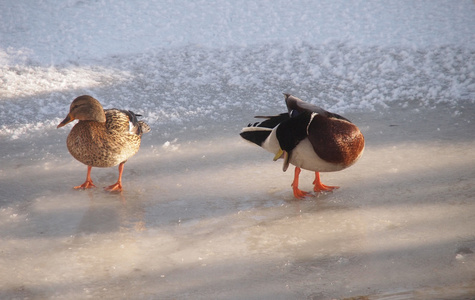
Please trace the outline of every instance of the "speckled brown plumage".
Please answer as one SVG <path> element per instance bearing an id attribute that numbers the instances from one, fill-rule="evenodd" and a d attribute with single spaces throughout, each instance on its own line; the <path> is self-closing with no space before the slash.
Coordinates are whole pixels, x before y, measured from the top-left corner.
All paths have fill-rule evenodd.
<path id="1" fill-rule="evenodd" d="M 131 157 L 137 153 L 140 147 L 141 139 L 143 133 L 150 131 L 149 126 L 145 123 L 136 119 L 137 115 L 130 111 L 114 109 L 103 110 L 99 102 L 91 96 L 84 95 L 77 98 L 72 102 L 68 116 L 57 126 L 59 128 L 76 119 L 80 120 L 71 130 L 67 138 L 67 146 L 69 151 L 74 158 L 88 166 L 88 177 L 86 181 L 83 185 L 75 188 L 87 188 L 93 186 L 90 176 L 90 167 L 111 167 L 120 164 L 119 169 L 119 178 L 117 187 L 109 186 L 114 190 L 120 190 L 121 186 L 120 182 L 122 173 L 123 164 Z"/>
<path id="2" fill-rule="evenodd" d="M 79 121 L 72 129 L 67 138 L 67 146 L 69 151 L 74 158 L 83 163 L 95 167 L 111 167 L 126 161 L 131 157 L 138 152 L 141 141 L 141 134 L 129 133 L 129 120 L 128 116 L 119 110 L 113 109 L 105 110 L 106 122 L 102 123 L 95 121 Z"/>

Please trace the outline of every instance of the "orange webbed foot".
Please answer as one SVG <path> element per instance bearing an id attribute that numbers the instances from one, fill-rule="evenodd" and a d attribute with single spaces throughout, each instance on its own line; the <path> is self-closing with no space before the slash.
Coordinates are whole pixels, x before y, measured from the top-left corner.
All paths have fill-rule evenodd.
<path id="1" fill-rule="evenodd" d="M 122 191 L 122 187 L 121 182 L 118 182 L 114 184 L 103 188 L 105 189 L 103 190 L 110 191 L 108 192 L 116 191 L 120 192 Z"/>
<path id="2" fill-rule="evenodd" d="M 87 189 L 91 188 L 96 187 L 93 183 L 93 181 L 91 180 L 86 180 L 82 185 L 76 186 L 75 185 L 74 189 Z"/>
<path id="3" fill-rule="evenodd" d="M 325 192 L 332 191 L 339 188 L 339 186 L 328 186 L 321 183 L 320 178 L 319 172 L 315 172 L 315 179 L 313 183 L 314 185 L 314 191 L 318 193 L 319 192 Z"/>
<path id="4" fill-rule="evenodd" d="M 294 179 L 291 185 L 291 186 L 293 189 L 294 198 L 301 199 L 310 195 L 308 192 L 305 192 L 301 190 L 298 188 L 299 180 L 299 175 L 301 171 L 302 170 L 298 167 L 295 168 Z"/>
<path id="5" fill-rule="evenodd" d="M 293 191 L 294 197 L 298 199 L 302 199 L 310 195 L 309 193 L 301 190 L 296 187 L 293 187 Z"/>
<path id="6" fill-rule="evenodd" d="M 91 188 L 96 187 L 93 183 L 93 182 L 90 175 L 91 174 L 92 166 L 88 166 L 87 173 L 86 181 L 81 185 L 73 187 L 75 188 L 73 189 L 87 189 Z"/>
<path id="7" fill-rule="evenodd" d="M 120 163 L 118 168 L 119 172 L 119 176 L 117 182 L 114 184 L 103 188 L 107 191 L 111 191 L 109 192 L 115 191 L 122 192 L 122 188 L 121 181 L 122 176 L 125 162 L 121 162 L 123 163 Z"/>
<path id="8" fill-rule="evenodd" d="M 329 186 L 322 184 L 318 185 L 315 185 L 314 187 L 314 191 L 318 193 L 319 192 L 325 192 L 332 191 L 339 188 L 339 186 Z"/>

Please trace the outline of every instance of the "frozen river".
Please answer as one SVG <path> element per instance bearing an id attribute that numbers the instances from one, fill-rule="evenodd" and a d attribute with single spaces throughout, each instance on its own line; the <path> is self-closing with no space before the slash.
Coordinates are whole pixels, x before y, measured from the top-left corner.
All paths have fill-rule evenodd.
<path id="1" fill-rule="evenodd" d="M 272 155 L 241 140 L 236 126 L 220 127 L 210 124 L 210 128 L 179 133 L 170 144 L 156 131 L 145 136 L 141 152 L 126 164 L 123 194 L 111 194 L 100 189 L 78 191 L 70 188 L 83 181 L 87 168 L 69 157 L 63 144 L 66 132 L 54 129 L 47 140 L 35 142 L 35 149 L 44 149 L 56 143 L 58 148 L 44 158 L 16 157 L 2 163 L 1 264 L 2 298 L 42 299 L 46 298 L 165 299 L 325 299 L 372 295 L 370 299 L 383 299 L 389 295 L 397 299 L 410 299 L 415 295 L 438 295 L 445 299 L 468 299 L 460 296 L 474 295 L 475 243 L 474 163 L 474 106 L 470 105 L 457 115 L 457 123 L 452 123 L 452 110 L 400 110 L 396 113 L 357 113 L 348 115 L 366 133 L 367 147 L 361 161 L 346 171 L 322 174 L 324 182 L 341 185 L 340 190 L 299 201 L 294 200 L 290 187 L 292 172 L 282 173 L 280 163 L 272 162 Z M 117 169 L 92 169 L 96 184 L 104 186 L 116 181 Z M 301 188 L 311 190 L 311 172 L 302 172 Z M 11 141 L 13 147 L 24 148 Z"/>

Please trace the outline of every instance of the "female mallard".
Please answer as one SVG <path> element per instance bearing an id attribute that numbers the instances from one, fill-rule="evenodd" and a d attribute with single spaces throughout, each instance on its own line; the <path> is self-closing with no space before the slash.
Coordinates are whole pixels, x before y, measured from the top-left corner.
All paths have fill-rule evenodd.
<path id="1" fill-rule="evenodd" d="M 258 145 L 270 152 L 275 154 L 274 161 L 280 158 L 284 158 L 283 171 L 287 170 L 289 163 L 296 167 L 292 185 L 294 196 L 299 199 L 309 194 L 298 189 L 299 176 L 301 168 L 315 172 L 314 192 L 330 191 L 339 187 L 336 186 L 327 186 L 321 183 L 319 172 L 329 172 L 342 170 L 352 165 L 361 157 L 364 147 L 364 138 L 358 127 L 345 118 L 337 114 L 329 112 L 317 106 L 305 102 L 289 94 L 284 94 L 288 112 L 273 116 L 256 116 L 267 120 L 250 125 L 241 131 L 240 135 L 245 139 Z"/>
<path id="2" fill-rule="evenodd" d="M 86 181 L 81 185 L 73 188 L 88 188 L 95 187 L 90 176 L 92 167 L 111 167 L 119 164 L 119 174 L 118 181 L 114 184 L 105 188 L 107 191 L 122 191 L 121 179 L 125 162 L 131 157 L 138 152 L 140 145 L 142 134 L 150 131 L 150 127 L 146 123 L 137 120 L 137 115 L 130 111 L 114 109 L 108 109 L 104 110 L 98 100 L 88 95 L 84 95 L 77 98 L 71 103 L 69 112 L 67 116 L 56 128 L 62 127 L 72 121 L 76 119 L 80 121 L 71 129 L 67 139 L 67 146 L 69 151 L 74 158 L 88 166 L 87 176 Z"/>

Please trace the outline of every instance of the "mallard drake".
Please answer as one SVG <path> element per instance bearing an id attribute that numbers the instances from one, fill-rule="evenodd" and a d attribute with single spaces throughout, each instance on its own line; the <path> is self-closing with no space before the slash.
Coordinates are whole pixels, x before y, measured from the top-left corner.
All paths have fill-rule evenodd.
<path id="1" fill-rule="evenodd" d="M 127 160 L 138 152 L 140 146 L 142 134 L 150 131 L 150 127 L 146 123 L 137 120 L 137 115 L 131 111 L 114 109 L 106 109 L 105 111 L 99 101 L 92 97 L 87 95 L 83 95 L 74 99 L 70 106 L 70 110 L 67 116 L 56 128 L 60 128 L 74 120 L 80 120 L 77 124 L 73 126 L 67 138 L 67 147 L 69 151 L 74 158 L 88 166 L 86 181 L 81 185 L 74 187 L 76 189 L 81 188 L 85 189 L 95 187 L 90 175 L 92 167 L 111 167 L 119 164 L 119 176 L 117 182 L 110 186 L 104 188 L 109 191 L 122 191 L 122 176 L 124 165 Z"/>
<path id="2" fill-rule="evenodd" d="M 315 105 L 307 103 L 289 94 L 284 94 L 288 112 L 273 116 L 256 116 L 256 118 L 264 118 L 264 121 L 251 124 L 241 130 L 240 134 L 244 139 L 260 146 L 271 153 L 275 154 L 274 161 L 283 157 L 283 171 L 285 172 L 290 164 L 295 166 L 294 180 L 291 184 L 295 198 L 303 198 L 310 193 L 299 190 L 298 185 L 301 169 L 315 171 L 314 192 L 331 191 L 340 187 L 336 186 L 328 186 L 321 183 L 319 172 L 330 172 L 342 170 L 354 164 L 362 155 L 364 148 L 364 138 L 358 127 L 345 118 L 337 114 L 329 112 Z"/>

